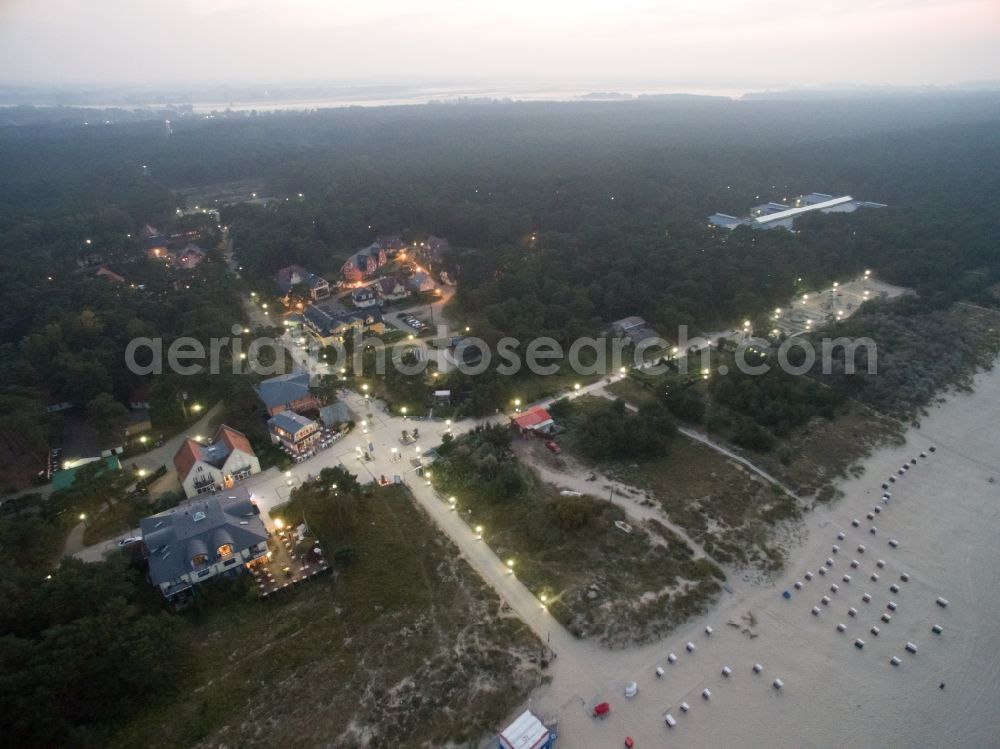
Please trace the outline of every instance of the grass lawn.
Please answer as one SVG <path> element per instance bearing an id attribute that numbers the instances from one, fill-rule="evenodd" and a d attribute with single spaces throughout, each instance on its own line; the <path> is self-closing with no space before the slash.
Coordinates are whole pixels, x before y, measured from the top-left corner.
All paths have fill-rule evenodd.
<path id="1" fill-rule="evenodd" d="M 482 483 L 458 449 L 434 465 L 435 485 L 446 494 L 458 497 L 459 509 L 472 525 L 484 526 L 484 539 L 501 558 L 514 558 L 516 574 L 537 596 L 546 595 L 550 612 L 577 637 L 595 638 L 612 647 L 657 639 L 693 615 L 705 610 L 721 589 L 722 571 L 705 559 L 694 559 L 694 551 L 680 537 L 659 523 L 632 524 L 632 533 L 625 533 L 613 524 L 628 519 L 620 505 L 588 496 L 565 497 L 512 457 L 507 458 L 524 480 L 524 488 L 515 496 L 504 499 L 487 498 L 479 489 Z"/>
<path id="2" fill-rule="evenodd" d="M 716 560 L 723 563 L 774 570 L 780 567 L 784 555 L 771 537 L 775 522 L 797 517 L 800 511 L 799 503 L 734 461 L 712 449 L 677 433 L 665 454 L 659 456 L 606 462 L 598 466 L 604 473 L 628 485 L 651 492 L 659 502 L 671 521 L 680 526 Z M 588 395 L 572 402 L 572 415 L 561 423 L 568 429 L 560 438 L 560 444 L 582 462 L 588 462 L 574 447 L 574 421 L 589 418 L 587 410 L 603 407 L 606 401 Z M 640 385 L 626 379 L 613 385 L 611 391 L 630 402 L 640 406 L 657 397 Z"/>
<path id="3" fill-rule="evenodd" d="M 639 407 L 660 401 L 657 395 L 647 388 L 641 385 L 632 378 L 627 377 L 609 385 L 605 388 L 608 392 L 632 405 Z"/>
<path id="4" fill-rule="evenodd" d="M 487 528 L 486 541 L 501 558 L 514 558 L 517 575 L 529 589 L 548 598 L 550 613 L 577 637 L 597 638 L 611 647 L 661 638 L 683 621 L 707 608 L 720 590 L 721 571 L 708 561 L 692 559 L 694 552 L 681 538 L 662 525 L 634 527 L 628 535 L 613 525 L 616 520 L 627 520 L 623 508 L 594 497 L 560 497 L 552 487 L 540 484 L 528 497 L 511 506 L 498 506 L 465 498 L 464 507 L 472 510 L 471 521 Z M 560 513 L 589 518 L 582 526 L 566 528 L 555 516 Z"/>
<path id="5" fill-rule="evenodd" d="M 572 391 L 575 384 L 586 386 L 603 377 L 599 375 L 581 375 L 573 372 L 568 365 L 564 365 L 558 372 L 550 375 L 535 375 L 525 370 L 524 374 L 511 379 L 511 403 L 504 404 L 503 408 L 510 411 L 514 409 L 513 398 L 520 399 L 523 408 L 533 402 L 560 394 L 564 395 Z"/>
<path id="6" fill-rule="evenodd" d="M 140 519 L 146 517 L 152 513 L 153 509 L 148 497 L 143 496 L 135 498 L 124 498 L 114 504 L 112 508 L 102 505 L 99 510 L 88 514 L 83 539 L 84 546 L 89 546 L 106 540 L 115 536 L 127 533 L 138 526 Z"/>
<path id="7" fill-rule="evenodd" d="M 459 558 L 456 549 L 439 535 L 402 487 L 388 487 L 360 500 L 350 524 L 334 522 L 335 510 L 309 507 L 310 524 L 328 554 L 348 546 L 353 550 L 353 562 L 338 565 L 336 577 L 316 579 L 269 601 L 255 600 L 244 579 L 211 588 L 199 608 L 186 613 L 185 689 L 150 706 L 111 738 L 109 746 L 352 747 L 408 747 L 473 746 L 496 729 L 543 679 L 538 663 L 543 646 L 517 619 L 502 615 L 500 601 Z"/>
<path id="8" fill-rule="evenodd" d="M 904 440 L 904 426 L 895 419 L 883 416 L 860 404 L 850 403 L 834 420 L 816 419 L 787 437 L 780 439 L 777 448 L 770 453 L 752 458 L 761 466 L 790 486 L 802 497 L 814 496 L 818 501 L 830 501 L 838 495 L 834 483 L 840 478 L 863 471 L 862 461 L 876 447 L 887 444 L 901 444 Z"/>
<path id="9" fill-rule="evenodd" d="M 605 471 L 625 483 L 652 491 L 671 521 L 680 526 L 716 560 L 721 563 L 775 570 L 783 563 L 783 552 L 772 537 L 775 523 L 797 517 L 801 509 L 797 502 L 742 466 L 713 450 L 679 434 L 673 441 L 667 454 L 661 457 L 602 466 Z"/>
<path id="10" fill-rule="evenodd" d="M 775 447 L 767 453 L 754 452 L 730 446 L 782 481 L 802 498 L 814 497 L 820 501 L 828 501 L 836 496 L 835 480 L 861 470 L 860 461 L 879 445 L 898 443 L 902 438 L 903 427 L 897 420 L 883 416 L 863 405 L 849 401 L 841 407 L 833 420 L 814 418 L 807 424 L 794 428 L 788 436 L 778 437 Z M 636 407 L 657 401 L 659 396 L 630 377 L 609 386 L 608 391 Z M 703 425 L 694 424 L 695 429 L 705 430 Z M 725 440 L 719 435 L 712 435 L 716 439 Z"/>

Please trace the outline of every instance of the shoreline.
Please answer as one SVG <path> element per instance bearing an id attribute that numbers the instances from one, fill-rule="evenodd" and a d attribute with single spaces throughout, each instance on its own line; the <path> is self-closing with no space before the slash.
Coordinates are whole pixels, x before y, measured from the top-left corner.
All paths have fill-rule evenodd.
<path id="1" fill-rule="evenodd" d="M 975 375 L 973 392 L 951 391 L 914 426 L 906 428 L 903 444 L 878 447 L 863 462 L 863 474 L 836 482 L 843 496 L 830 506 L 818 506 L 803 518 L 803 539 L 790 550 L 783 570 L 771 581 L 750 585 L 734 578 L 735 589 L 709 611 L 677 629 L 666 640 L 622 651 L 590 650 L 602 685 L 563 684 L 557 663 L 552 668 L 553 682 L 532 698 L 542 716 L 558 719 L 561 743 L 573 747 L 608 746 L 630 734 L 641 746 L 666 740 L 663 715 L 669 710 L 679 724 L 669 731 L 671 746 L 771 746 L 777 729 L 786 746 L 988 746 L 1000 730 L 1000 603 L 995 595 L 1000 579 L 1000 559 L 991 551 L 1000 527 L 1000 448 L 995 445 L 995 424 L 1000 423 L 1000 367 Z M 614 706 L 610 718 L 596 723 L 581 705 L 599 697 Z M 868 521 L 889 475 L 896 476 L 890 503 Z M 750 611 L 756 621 L 752 639 L 726 622 L 741 622 Z M 641 694 L 629 701 L 621 695 L 625 682 L 637 681 Z M 896 471 L 913 457 L 919 462 L 900 478 Z M 829 557 L 835 564 L 824 577 L 817 572 Z M 946 610 L 934 604 L 938 595 L 950 600 Z M 654 677 L 656 665 L 667 669 L 662 681 Z M 694 655 L 683 650 L 687 640 L 698 646 Z M 917 655 L 905 651 L 907 641 L 918 645 Z M 677 664 L 666 663 L 668 652 L 678 653 Z M 692 705 L 688 714 L 677 709 L 682 700 Z M 851 646 L 857 637 L 866 641 L 863 650 Z M 778 692 L 771 685 L 779 677 L 786 685 Z M 942 624 L 943 634 L 932 634 L 931 624 Z M 750 669 L 755 662 L 765 667 L 759 676 Z M 708 702 L 699 695 L 706 687 L 713 693 Z M 720 674 L 726 664 L 734 670 L 730 678 Z M 885 606 L 891 599 L 899 607 L 891 613 Z M 862 603 L 862 593 L 871 593 L 871 604 Z"/>

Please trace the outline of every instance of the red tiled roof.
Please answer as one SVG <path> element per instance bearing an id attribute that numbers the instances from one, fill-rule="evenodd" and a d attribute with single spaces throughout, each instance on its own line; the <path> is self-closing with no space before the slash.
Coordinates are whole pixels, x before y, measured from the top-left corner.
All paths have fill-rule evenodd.
<path id="1" fill-rule="evenodd" d="M 552 420 L 548 412 L 542 408 L 534 408 L 524 413 L 510 418 L 520 429 L 529 429 L 537 427 Z"/>
<path id="2" fill-rule="evenodd" d="M 125 282 L 125 278 L 103 266 L 96 271 L 95 275 L 116 283 L 120 283 Z"/>
<path id="3" fill-rule="evenodd" d="M 174 457 L 174 464 L 180 481 L 183 482 L 193 467 L 203 456 L 203 445 L 187 437 Z M 246 436 L 234 429 L 225 425 L 220 425 L 215 434 L 212 443 L 225 445 L 226 457 L 234 450 L 238 449 L 250 455 L 255 454 Z M 210 461 L 214 464 L 218 456 L 213 456 Z"/>
<path id="4" fill-rule="evenodd" d="M 255 454 L 246 436 L 234 429 L 223 424 L 218 429 L 215 435 L 214 442 L 222 441 L 226 446 L 229 452 L 238 449 L 250 455 Z"/>
<path id="5" fill-rule="evenodd" d="M 200 444 L 187 437 L 174 457 L 174 464 L 180 481 L 183 482 L 194 465 L 200 458 Z"/>

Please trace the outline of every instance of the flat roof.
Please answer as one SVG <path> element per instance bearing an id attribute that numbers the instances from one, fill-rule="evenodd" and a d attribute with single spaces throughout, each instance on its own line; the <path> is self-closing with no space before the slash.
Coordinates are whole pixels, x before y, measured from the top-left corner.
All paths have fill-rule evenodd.
<path id="1" fill-rule="evenodd" d="M 506 749 L 532 749 L 544 745 L 550 734 L 548 730 L 538 717 L 533 714 L 530 710 L 526 710 L 500 734 L 500 745 Z"/>
<path id="2" fill-rule="evenodd" d="M 832 207 L 850 202 L 854 200 L 851 196 L 843 196 L 808 205 L 777 212 L 766 215 L 756 217 L 752 220 L 757 224 L 765 224 L 790 218 L 808 212 Z"/>

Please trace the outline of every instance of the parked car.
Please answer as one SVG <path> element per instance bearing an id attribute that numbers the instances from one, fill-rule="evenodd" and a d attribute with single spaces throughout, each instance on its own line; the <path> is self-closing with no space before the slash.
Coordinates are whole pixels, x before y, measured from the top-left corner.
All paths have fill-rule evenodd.
<path id="1" fill-rule="evenodd" d="M 561 448 L 555 441 L 551 440 L 545 443 L 546 448 L 556 455 L 561 454 Z"/>
<path id="2" fill-rule="evenodd" d="M 133 544 L 138 543 L 142 541 L 142 537 L 127 537 L 118 541 L 118 546 L 121 547 L 129 546 Z"/>

